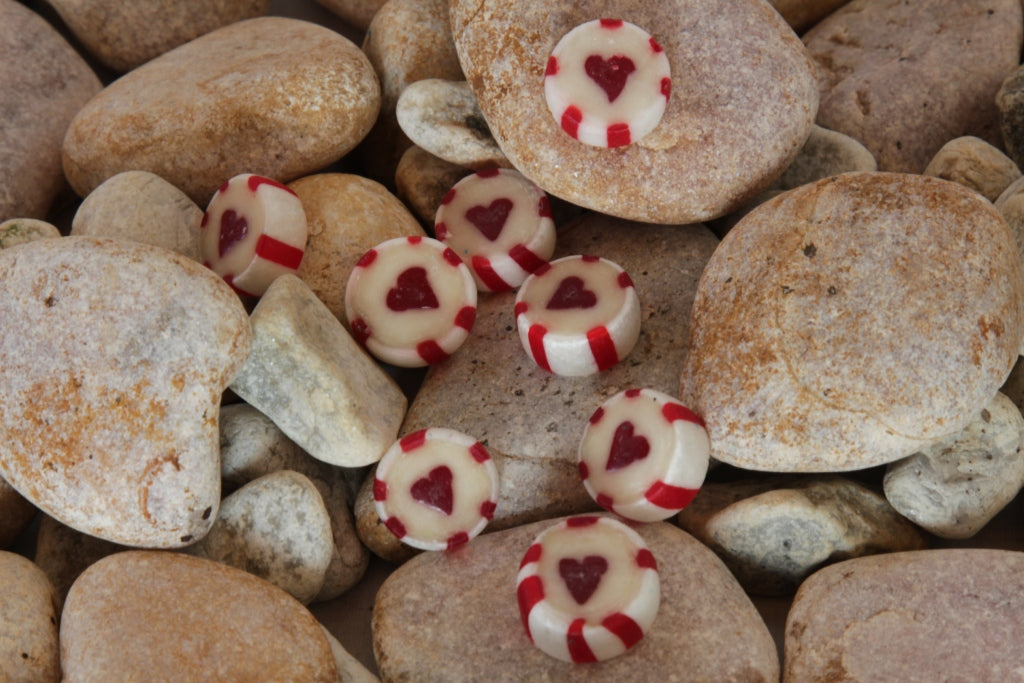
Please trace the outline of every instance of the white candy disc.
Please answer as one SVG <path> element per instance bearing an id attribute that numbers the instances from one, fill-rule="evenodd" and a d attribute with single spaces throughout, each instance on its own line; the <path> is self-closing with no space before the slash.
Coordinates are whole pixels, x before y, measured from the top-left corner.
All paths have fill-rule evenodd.
<path id="1" fill-rule="evenodd" d="M 670 65 L 664 50 L 650 34 L 634 24 L 613 19 L 599 19 L 582 24 L 567 32 L 556 45 L 548 61 L 545 76 L 545 96 L 549 109 L 566 133 L 582 142 L 599 147 L 616 147 L 630 144 L 653 131 L 663 116 L 671 90 Z"/>
<path id="2" fill-rule="evenodd" d="M 526 277 L 549 260 L 555 248 L 555 229 L 548 197 L 542 190 L 516 171 L 508 169 L 490 169 L 467 176 L 454 185 L 441 202 L 435 217 L 435 233 L 438 239 L 450 246 L 471 269 L 480 291 L 504 291 L 518 287 Z"/>
<path id="3" fill-rule="evenodd" d="M 515 309 L 518 332 L 523 347 L 539 367 L 562 376 L 580 376 L 589 375 L 612 367 L 629 353 L 639 337 L 641 318 L 640 303 L 631 279 L 623 269 L 613 262 L 593 256 L 568 256 L 541 267 L 525 280 L 517 295 Z"/>
<path id="4" fill-rule="evenodd" d="M 606 517 L 583 516 L 570 518 L 542 532 L 523 556 L 517 579 L 517 594 L 521 617 L 529 637 L 539 649 L 557 659 L 577 663 L 603 661 L 623 653 L 642 639 L 654 621 L 660 604 L 660 582 L 655 559 L 639 535 L 623 523 Z"/>
<path id="5" fill-rule="evenodd" d="M 304 254 L 308 231 L 306 218 L 300 199 L 291 189 L 271 179 L 251 174 L 240 174 L 225 182 L 212 197 L 201 223 L 200 254 L 204 264 L 220 276 L 242 295 L 260 297 L 277 277 L 297 270 Z"/>
<path id="6" fill-rule="evenodd" d="M 355 266 L 347 283 L 345 299 L 346 315 L 354 336 L 378 359 L 402 367 L 418 367 L 443 361 L 465 342 L 475 320 L 477 289 L 469 270 L 452 250 L 437 240 L 419 236 L 389 239 L 366 253 Z"/>
<path id="7" fill-rule="evenodd" d="M 578 461 L 580 476 L 587 491 L 599 505 L 628 519 L 643 522 L 663 521 L 685 508 L 696 495 L 703 482 L 709 465 L 710 443 L 701 418 L 667 394 L 649 389 L 631 389 L 619 393 L 604 402 L 591 417 L 581 440 Z"/>
<path id="8" fill-rule="evenodd" d="M 493 517 L 497 500 L 499 483 L 497 470 L 485 447 L 471 437 L 451 429 L 432 428 L 411 433 L 394 444 L 378 463 L 373 486 L 375 508 L 384 525 L 404 543 L 425 550 L 452 550 L 478 535 Z"/>

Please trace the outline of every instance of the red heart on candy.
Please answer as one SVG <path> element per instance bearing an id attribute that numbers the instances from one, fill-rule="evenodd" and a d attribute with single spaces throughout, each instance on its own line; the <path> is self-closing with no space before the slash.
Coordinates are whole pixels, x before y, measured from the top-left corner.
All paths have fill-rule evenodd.
<path id="1" fill-rule="evenodd" d="M 465 214 L 467 220 L 471 222 L 489 241 L 495 241 L 502 231 L 513 206 L 513 202 L 506 198 L 499 198 L 491 202 L 489 206 L 476 205 L 467 210 Z"/>
<path id="2" fill-rule="evenodd" d="M 218 238 L 218 255 L 223 258 L 226 252 L 246 237 L 248 230 L 248 222 L 245 216 L 239 214 L 232 209 L 228 209 L 222 214 L 220 222 L 220 230 Z"/>
<path id="3" fill-rule="evenodd" d="M 451 470 L 446 466 L 442 465 L 431 470 L 426 477 L 418 479 L 412 486 L 410 491 L 414 500 L 437 510 L 447 515 L 451 514 L 453 507 L 453 491 L 452 484 L 453 478 Z"/>
<path id="4" fill-rule="evenodd" d="M 548 302 L 546 307 L 551 310 L 580 309 L 590 308 L 596 305 L 597 297 L 594 292 L 585 288 L 584 282 L 580 277 L 570 276 L 563 279 Z"/>
<path id="5" fill-rule="evenodd" d="M 400 273 L 396 282 L 396 286 L 390 289 L 386 298 L 386 304 L 392 311 L 401 312 L 414 309 L 435 309 L 439 307 L 439 302 L 428 280 L 426 268 L 418 266 L 413 266 Z"/>
<path id="6" fill-rule="evenodd" d="M 559 561 L 558 568 L 559 573 L 574 600 L 581 605 L 585 604 L 597 589 L 603 575 L 608 570 L 608 562 L 603 556 L 589 555 L 580 560 L 569 558 L 564 558 Z"/>
<path id="7" fill-rule="evenodd" d="M 614 434 L 606 467 L 606 471 L 614 471 L 626 467 L 635 461 L 647 457 L 650 451 L 649 441 L 642 435 L 634 435 L 634 426 L 632 422 L 626 421 L 619 425 Z"/>
<path id="8" fill-rule="evenodd" d="M 598 55 L 591 55 L 585 60 L 584 69 L 588 76 L 604 90 L 610 103 L 615 101 L 621 93 L 630 74 L 636 70 L 634 63 L 628 56 L 618 55 L 605 59 Z"/>

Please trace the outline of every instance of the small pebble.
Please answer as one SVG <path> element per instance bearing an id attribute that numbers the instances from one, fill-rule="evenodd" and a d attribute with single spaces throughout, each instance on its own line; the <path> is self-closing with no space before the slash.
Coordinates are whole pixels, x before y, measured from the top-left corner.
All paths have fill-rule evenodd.
<path id="1" fill-rule="evenodd" d="M 797 156 L 772 186 L 772 190 L 787 190 L 834 175 L 847 172 L 871 172 L 877 170 L 877 164 L 873 155 L 860 142 L 849 136 L 814 124 L 807 139 Z"/>
<path id="2" fill-rule="evenodd" d="M 938 177 L 956 182 L 977 191 L 990 201 L 995 202 L 1004 191 L 1021 176 L 1021 171 L 1013 161 L 998 148 L 979 138 L 971 136 L 966 136 L 951 140 L 940 148 L 922 174 Z"/>
<path id="3" fill-rule="evenodd" d="M 39 219 L 23 218 L 12 218 L 0 223 L 0 250 L 37 239 L 48 238 L 56 238 L 62 236 L 58 228 L 50 223 Z"/>
<path id="4" fill-rule="evenodd" d="M 446 161 L 435 156 L 417 146 L 413 145 L 406 150 L 399 161 L 395 173 L 396 193 L 423 225 L 433 225 L 437 210 L 446 194 L 458 181 L 470 174 L 468 169 Z"/>
<path id="5" fill-rule="evenodd" d="M 45 573 L 28 559 L 13 553 L 0 551 L 0 614 L 4 615 L 0 622 L 0 680 L 16 683 L 56 683 L 61 680 L 61 663 L 58 633 L 59 601 Z"/>

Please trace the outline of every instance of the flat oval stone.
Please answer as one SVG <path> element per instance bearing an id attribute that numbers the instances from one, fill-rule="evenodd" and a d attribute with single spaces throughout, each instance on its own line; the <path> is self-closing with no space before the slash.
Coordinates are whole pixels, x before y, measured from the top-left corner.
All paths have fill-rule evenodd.
<path id="1" fill-rule="evenodd" d="M 118 72 L 128 71 L 171 49 L 208 32 L 233 22 L 266 14 L 270 7 L 270 0 L 232 0 L 192 5 L 164 0 L 143 0 L 126 4 L 113 0 L 56 0 L 51 4 L 68 28 L 91 55 L 108 67 Z"/>
<path id="2" fill-rule="evenodd" d="M 22 3 L 11 0 L 0 0 L 0 51 L 4 56 L 4 67 L 0 73 L 0 89 L 4 94 L 4 134 L 0 139 L 0 156 L 4 161 L 0 171 L 0 222 L 10 218 L 45 218 L 53 202 L 66 184 L 61 167 L 61 146 L 67 127 L 79 109 L 102 88 L 101 82 L 82 58 L 52 26 Z"/>
<path id="3" fill-rule="evenodd" d="M 926 539 L 919 529 L 897 512 L 882 495 L 854 481 L 839 477 L 812 477 L 790 478 L 777 476 L 706 484 L 691 504 L 678 515 L 679 525 L 718 554 L 749 593 L 764 595 L 791 595 L 806 577 L 824 565 L 844 559 L 870 554 L 920 549 L 926 547 Z"/>
<path id="4" fill-rule="evenodd" d="M 814 125 L 798 155 L 778 179 L 772 185 L 771 190 L 787 190 L 834 175 L 849 172 L 872 172 L 877 170 L 877 163 L 872 154 L 861 143 L 847 135 Z"/>
<path id="5" fill-rule="evenodd" d="M 788 615 L 785 634 L 785 668 L 782 681 L 789 683 L 829 680 L 945 680 L 992 681 L 1012 679 L 1023 663 L 1019 646 L 1024 636 L 1024 553 L 1001 550 L 959 548 L 884 554 L 845 561 L 824 568 L 807 579 L 798 592 Z"/>
<path id="6" fill-rule="evenodd" d="M 221 394 L 250 352 L 251 333 L 245 311 L 236 295 L 208 269 L 173 252 L 143 244 L 79 237 L 38 240 L 0 252 L 0 315 L 5 329 L 0 345 L 0 475 L 43 511 L 86 533 L 129 545 L 168 547 L 184 546 L 206 533 L 215 518 L 220 496 L 217 415 Z"/>
<path id="7" fill-rule="evenodd" d="M 107 179 L 82 201 L 73 218 L 70 233 L 74 235 L 130 240 L 151 244 L 172 250 L 194 260 L 200 261 L 199 246 L 200 225 L 204 211 L 180 190 L 158 176 L 147 171 L 132 170 L 119 173 Z"/>
<path id="8" fill-rule="evenodd" d="M 642 673 L 645 680 L 674 680 L 683 672 L 688 680 L 779 680 L 778 656 L 771 635 L 748 597 L 713 553 L 686 533 L 667 523 L 646 524 L 635 527 L 656 560 L 661 585 L 661 604 L 651 629 L 630 651 L 604 662 L 582 665 L 560 661 L 540 651 L 530 642 L 521 620 L 515 594 L 519 561 L 540 531 L 561 521 L 556 518 L 481 536 L 454 553 L 423 553 L 400 567 L 380 586 L 374 606 L 374 652 L 383 680 L 451 681 L 458 680 L 529 681 L 623 681 Z M 445 628 L 424 628 L 428 620 Z"/>
<path id="9" fill-rule="evenodd" d="M 263 17 L 230 24 L 163 54 L 112 83 L 77 114 L 68 129 L 63 148 L 64 170 L 73 188 L 83 197 L 112 175 L 127 170 L 146 170 L 159 175 L 204 207 L 222 182 L 240 173 L 255 173 L 284 183 L 338 161 L 366 135 L 375 120 L 380 104 L 380 88 L 370 63 L 356 45 L 335 31 L 301 20 L 279 17 Z"/>
<path id="10" fill-rule="evenodd" d="M 1021 448 L 1024 437 L 1024 418 L 1012 399 L 998 392 L 962 431 L 929 445 L 914 455 L 889 465 L 884 476 L 885 496 L 896 510 L 919 526 L 940 537 L 961 539 L 973 536 L 1016 496 L 1024 483 L 1024 453 Z"/>
<path id="11" fill-rule="evenodd" d="M 819 68 L 820 106 L 816 123 L 858 139 L 874 154 L 882 171 L 920 173 L 943 144 L 962 135 L 973 135 L 999 145 L 999 125 L 995 97 L 1004 78 L 1018 66 L 1022 37 L 1022 9 L 1017 0 L 916 0 L 912 2 L 889 2 L 885 0 L 853 0 L 828 16 L 802 37 Z"/>
<path id="12" fill-rule="evenodd" d="M 284 590 L 304 604 L 309 603 L 320 591 L 331 559 L 333 543 L 330 518 L 322 498 L 313 483 L 302 474 L 288 470 L 279 470 L 251 481 L 223 499 L 217 519 L 205 537 L 188 549 L 190 553 L 244 570 L 266 580 Z"/>
<path id="13" fill-rule="evenodd" d="M 0 612 L 4 617 L 0 622 L 0 679 L 14 683 L 56 682 L 61 680 L 61 667 L 58 634 L 59 601 L 45 573 L 28 559 L 13 553 L 0 551 Z"/>
<path id="14" fill-rule="evenodd" d="M 942 178 L 956 182 L 977 191 L 990 201 L 995 202 L 1005 190 L 1021 176 L 1021 171 L 1013 161 L 997 147 L 979 138 L 972 136 L 964 136 L 951 140 L 943 145 L 924 169 L 923 174 Z"/>
<path id="15" fill-rule="evenodd" d="M 694 305 L 691 340 L 678 397 L 706 420 L 714 458 L 743 468 L 774 471 L 843 471 L 894 461 L 963 428 L 998 390 L 1015 362 L 1024 334 L 1024 270 L 1006 223 L 985 198 L 955 183 L 925 176 L 884 173 L 843 174 L 791 190 L 759 206 L 729 231 L 704 271 Z"/>
<path id="16" fill-rule="evenodd" d="M 125 551 L 100 560 L 81 575 L 69 592 L 62 614 L 60 636 L 64 680 L 70 683 L 93 680 L 148 680 L 155 671 L 170 681 L 207 680 L 230 681 L 262 680 L 336 683 L 339 676 L 329 642 L 315 617 L 297 601 L 276 586 L 243 571 L 215 562 L 178 553 L 147 551 Z"/>
<path id="17" fill-rule="evenodd" d="M 730 212 L 766 188 L 785 169 L 804 143 L 818 109 L 814 66 L 790 27 L 767 3 L 739 0 L 712 4 L 688 0 L 654 3 L 632 0 L 609 2 L 562 3 L 555 12 L 547 2 L 509 3 L 498 0 L 454 0 L 450 8 L 453 34 L 462 68 L 497 143 L 514 167 L 549 193 L 587 208 L 633 220 L 670 224 L 702 221 Z M 626 147 L 607 149 L 584 144 L 570 137 L 549 112 L 544 93 L 547 60 L 558 40 L 577 25 L 603 17 L 626 20 L 651 34 L 667 54 L 672 75 L 671 95 L 660 123 L 652 132 Z"/>

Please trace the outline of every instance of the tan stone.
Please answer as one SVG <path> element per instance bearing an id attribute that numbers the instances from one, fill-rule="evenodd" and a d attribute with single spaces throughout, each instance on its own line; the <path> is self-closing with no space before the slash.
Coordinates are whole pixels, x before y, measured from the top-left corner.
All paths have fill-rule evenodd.
<path id="1" fill-rule="evenodd" d="M 52 586 L 41 569 L 22 556 L 0 550 L 0 613 L 3 617 L 0 621 L 0 679 L 8 683 L 56 683 L 61 680 L 61 666 L 59 649 L 57 621 L 59 614 L 59 604 Z"/>
<path id="2" fill-rule="evenodd" d="M 425 225 L 433 226 L 437 210 L 444 196 L 457 182 L 471 172 L 465 168 L 445 161 L 414 145 L 407 149 L 400 159 L 395 173 L 396 193 L 407 204 L 418 219 Z"/>
<path id="3" fill-rule="evenodd" d="M 971 136 L 965 136 L 951 140 L 942 146 L 923 171 L 924 175 L 929 175 L 956 182 L 977 191 L 990 201 L 995 202 L 1005 190 L 1021 176 L 1021 171 L 1013 161 L 998 148 L 979 138 Z"/>

